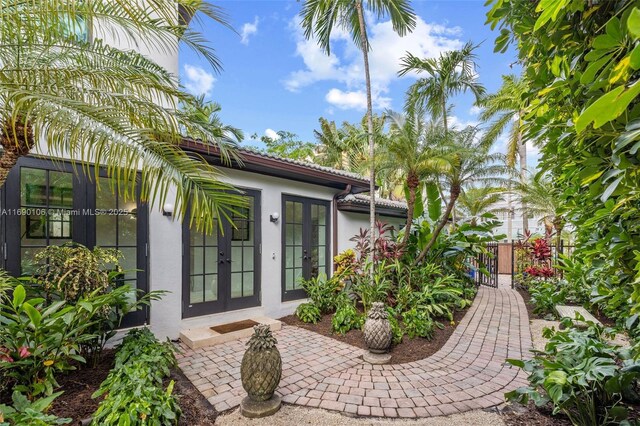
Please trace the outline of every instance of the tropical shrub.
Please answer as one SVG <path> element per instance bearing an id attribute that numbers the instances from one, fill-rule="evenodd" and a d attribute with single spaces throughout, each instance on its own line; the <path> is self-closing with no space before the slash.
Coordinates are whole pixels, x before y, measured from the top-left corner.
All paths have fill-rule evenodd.
<path id="1" fill-rule="evenodd" d="M 80 345 L 89 343 L 98 337 L 91 332 L 93 327 L 105 308 L 111 306 L 113 300 L 123 296 L 123 290 L 116 290 L 110 294 L 96 296 L 92 295 L 79 299 L 77 305 L 70 305 L 61 300 L 47 303 L 45 299 L 30 296 L 23 285 L 19 284 L 14 287 L 12 297 L 7 293 L 0 295 L 0 353 L 0 376 L 14 385 L 14 390 L 26 393 L 31 397 L 43 394 L 51 395 L 57 386 L 55 374 L 72 368 L 70 361 L 85 362 L 80 353 Z"/>
<path id="2" fill-rule="evenodd" d="M 590 288 L 586 288 L 574 283 L 561 279 L 529 279 L 528 290 L 531 296 L 531 301 L 534 306 L 534 312 L 543 315 L 549 314 L 553 315 L 555 311 L 555 306 L 559 304 L 569 304 L 588 305 Z"/>
<path id="3" fill-rule="evenodd" d="M 415 307 L 402 313 L 402 319 L 404 326 L 404 331 L 409 338 L 421 337 L 429 339 L 433 339 L 434 323 L 429 314 L 420 308 Z"/>
<path id="4" fill-rule="evenodd" d="M 104 249 L 97 247 L 91 250 L 82 245 L 73 243 L 60 246 L 50 246 L 35 255 L 39 266 L 30 284 L 35 292 L 42 289 L 47 300 L 61 300 L 76 306 L 83 298 L 90 298 L 105 296 L 109 303 L 103 304 L 101 310 L 96 312 L 88 332 L 95 335 L 95 339 L 79 342 L 80 354 L 92 365 L 96 365 L 107 341 L 113 337 L 124 316 L 128 313 L 139 309 L 153 300 L 158 300 L 164 292 L 151 292 L 143 295 L 137 290 L 124 285 L 115 291 L 124 272 L 119 264 L 122 257 L 121 251 L 113 249 Z"/>
<path id="5" fill-rule="evenodd" d="M 575 227 L 576 248 L 573 257 L 578 259 L 575 273 L 564 272 L 577 281 L 586 281 L 594 290 L 596 302 L 605 314 L 626 325 L 626 319 L 640 313 L 640 255 L 640 218 L 638 182 L 637 176 L 640 172 L 639 143 L 640 110 L 638 103 L 640 92 L 640 67 L 638 42 L 640 38 L 640 9 L 636 1 L 586 1 L 564 0 L 540 2 L 491 0 L 486 22 L 501 32 L 495 43 L 496 50 L 507 51 L 509 44 L 518 45 L 518 61 L 522 66 L 527 89 L 522 95 L 524 109 L 521 116 L 525 118 L 521 129 L 523 141 L 538 141 L 542 153 L 540 167 L 551 174 L 551 180 L 565 203 L 567 221 Z M 637 318 L 627 324 L 637 330 Z"/>
<path id="6" fill-rule="evenodd" d="M 125 337 L 116 354 L 114 367 L 98 390 L 93 395 L 93 399 L 106 394 L 93 416 L 92 425 L 145 425 L 149 424 L 166 425 L 177 424 L 181 412 L 176 399 L 172 394 L 174 383 L 172 380 L 165 390 L 163 386 L 163 380 L 170 375 L 170 368 L 177 365 L 174 346 L 169 342 L 160 343 L 147 328 L 130 331 Z"/>
<path id="7" fill-rule="evenodd" d="M 332 330 L 337 333 L 342 335 L 353 329 L 361 329 L 364 323 L 364 315 L 357 310 L 353 303 L 345 302 L 339 305 L 331 320 L 332 326 Z"/>
<path id="8" fill-rule="evenodd" d="M 392 287 L 392 282 L 389 275 L 391 271 L 392 266 L 383 261 L 375 264 L 372 278 L 368 272 L 370 269 L 370 263 L 366 260 L 363 274 L 356 276 L 353 286 L 353 292 L 361 302 L 365 313 L 366 314 L 374 302 L 386 302 Z"/>
<path id="9" fill-rule="evenodd" d="M 369 229 L 360 228 L 359 233 L 350 239 L 355 245 L 355 251 L 357 254 L 357 260 L 361 266 L 364 265 L 365 259 L 369 258 L 372 251 L 373 251 L 373 259 L 375 262 L 384 261 L 390 262 L 401 257 L 402 253 L 401 247 L 396 243 L 393 226 L 377 220 L 375 231 L 376 238 L 375 238 L 373 250 L 372 249 L 369 234 Z M 361 269 L 356 272 L 362 272 L 365 271 Z"/>
<path id="10" fill-rule="evenodd" d="M 319 309 L 320 313 L 327 313 L 331 311 L 335 308 L 335 302 L 336 296 L 340 289 L 340 282 L 335 278 L 327 279 L 326 274 L 319 274 L 319 275 L 308 280 L 302 280 L 301 283 L 306 292 L 308 297 L 315 306 Z"/>
<path id="11" fill-rule="evenodd" d="M 81 244 L 70 243 L 60 246 L 49 246 L 36 254 L 35 259 L 40 266 L 37 269 L 35 275 L 45 291 L 50 294 L 58 295 L 64 300 L 70 302 L 77 302 L 80 298 L 92 293 L 102 294 L 107 293 L 114 282 L 115 278 L 122 274 L 122 269 L 119 264 L 123 257 L 121 252 L 115 249 L 105 249 L 97 247 L 91 250 Z"/>
<path id="12" fill-rule="evenodd" d="M 306 323 L 317 323 L 321 318 L 321 314 L 319 308 L 313 303 L 301 303 L 297 308 L 295 312 L 296 316 L 302 321 Z"/>
<path id="13" fill-rule="evenodd" d="M 587 330 L 579 330 L 571 327 L 571 319 L 564 319 L 563 324 L 567 329 L 560 331 L 545 329 L 544 336 L 550 339 L 543 351 L 539 352 L 530 360 L 507 360 L 511 364 L 521 368 L 528 373 L 529 386 L 520 388 L 506 394 L 507 399 L 526 404 L 532 400 L 538 407 L 551 403 L 553 407 L 553 414 L 562 413 L 568 416 L 574 425 L 599 425 L 617 423 L 627 418 L 628 411 L 624 403 L 625 395 L 633 395 L 632 385 L 637 378 L 640 368 L 629 351 L 608 343 L 604 338 L 610 330 L 605 330 L 591 323 Z"/>
<path id="14" fill-rule="evenodd" d="M 10 406 L 0 404 L 0 426 L 50 426 L 68 424 L 73 420 L 69 418 L 58 418 L 57 416 L 46 414 L 46 412 L 52 403 L 63 392 L 58 392 L 44 398 L 38 399 L 32 402 L 24 395 L 15 390 L 12 395 L 12 405 Z"/>
<path id="15" fill-rule="evenodd" d="M 387 307 L 388 317 L 392 332 L 392 344 L 396 345 L 402 342 L 404 335 L 404 331 L 400 325 L 397 316 L 396 312 L 392 307 Z"/>

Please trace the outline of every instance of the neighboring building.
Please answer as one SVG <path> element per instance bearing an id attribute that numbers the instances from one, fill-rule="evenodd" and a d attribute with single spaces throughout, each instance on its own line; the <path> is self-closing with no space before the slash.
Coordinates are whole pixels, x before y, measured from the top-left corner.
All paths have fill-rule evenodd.
<path id="1" fill-rule="evenodd" d="M 506 241 L 518 240 L 524 233 L 524 227 L 521 208 L 519 202 L 512 200 L 511 205 L 506 201 L 501 201 L 492 206 L 492 209 L 500 209 L 495 214 L 502 224 L 494 230 L 494 235 L 504 234 L 507 236 Z M 528 217 L 528 227 L 532 234 L 540 234 L 544 235 L 545 229 L 540 217 Z"/>

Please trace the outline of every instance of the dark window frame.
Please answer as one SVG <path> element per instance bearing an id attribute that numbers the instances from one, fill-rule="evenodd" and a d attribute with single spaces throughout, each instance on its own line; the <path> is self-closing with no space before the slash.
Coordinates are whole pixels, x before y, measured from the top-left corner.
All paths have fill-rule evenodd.
<path id="1" fill-rule="evenodd" d="M 312 252 L 311 245 L 311 205 L 320 205 L 325 207 L 325 264 L 325 273 L 328 278 L 331 274 L 331 217 L 330 213 L 331 209 L 331 201 L 288 194 L 283 194 L 281 208 L 282 216 L 281 235 L 281 299 L 283 302 L 303 299 L 308 297 L 306 291 L 302 289 L 286 290 L 286 227 L 287 222 L 286 201 L 301 203 L 303 208 L 302 215 L 302 228 L 303 233 L 302 242 L 303 251 L 309 254 Z M 302 278 L 306 280 L 311 279 L 311 256 L 308 257 L 307 262 L 303 263 L 303 271 Z"/>
<path id="2" fill-rule="evenodd" d="M 262 266 L 261 257 L 262 245 L 261 202 L 262 194 L 259 189 L 237 188 L 242 192 L 252 197 L 254 201 L 254 216 L 252 221 L 254 226 L 254 261 L 253 265 L 254 281 L 254 287 L 252 296 L 237 298 L 231 298 L 231 260 L 232 241 L 241 241 L 233 238 L 235 228 L 227 221 L 223 219 L 222 230 L 216 228 L 217 236 L 217 256 L 218 268 L 216 274 L 218 278 L 218 289 L 217 300 L 190 304 L 191 256 L 191 228 L 188 220 L 184 221 L 182 227 L 183 254 L 182 259 L 182 319 L 226 312 L 260 306 L 261 302 L 261 278 Z M 249 228 L 243 228 L 248 232 Z M 251 222 L 245 224 L 250 226 Z"/>
<path id="3" fill-rule="evenodd" d="M 88 175 L 84 166 L 72 163 L 66 160 L 24 157 L 19 159 L 17 164 L 11 170 L 2 190 L 2 208 L 10 212 L 20 209 L 21 204 L 20 195 L 20 177 L 22 167 L 42 170 L 71 173 L 73 177 L 73 210 L 81 211 L 85 209 L 95 210 L 95 201 L 96 183 L 94 179 L 94 166 L 89 166 Z M 137 241 L 136 254 L 138 269 L 136 280 L 136 287 L 145 293 L 149 291 L 148 229 L 149 225 L 148 216 L 148 204 L 140 202 L 140 188 L 138 187 L 136 195 L 137 215 Z M 21 276 L 21 256 L 20 215 L 9 214 L 2 217 L 3 235 L 3 256 L 5 269 L 13 276 Z M 72 222 L 72 241 L 91 248 L 95 247 L 95 239 L 96 229 L 95 216 L 82 214 L 75 214 L 71 216 Z M 122 322 L 121 327 L 130 327 L 142 325 L 149 321 L 149 308 L 145 305 L 142 309 L 126 315 Z M 107 177 L 106 169 L 99 169 L 99 177 Z"/>

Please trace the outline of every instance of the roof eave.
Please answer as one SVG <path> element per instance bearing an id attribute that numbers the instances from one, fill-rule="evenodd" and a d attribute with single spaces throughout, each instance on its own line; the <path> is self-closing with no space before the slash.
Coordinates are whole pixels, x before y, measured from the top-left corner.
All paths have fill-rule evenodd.
<path id="1" fill-rule="evenodd" d="M 215 146 L 208 146 L 202 143 L 188 139 L 183 139 L 182 148 L 200 154 L 209 162 L 217 166 L 241 170 L 308 183 L 331 187 L 339 189 L 344 189 L 350 185 L 353 193 L 361 193 L 369 190 L 369 181 L 346 176 L 341 176 L 333 173 L 304 166 L 246 151 L 237 154 L 242 162 L 242 166 L 236 161 L 232 161 L 231 164 L 221 161 L 220 149 Z"/>
<path id="2" fill-rule="evenodd" d="M 361 203 L 347 201 L 343 201 L 338 204 L 338 210 L 341 211 L 359 213 L 369 213 L 369 205 Z M 381 206 L 376 206 L 375 210 L 377 214 L 384 216 L 400 218 L 406 219 L 407 215 L 407 209 L 396 208 Z"/>

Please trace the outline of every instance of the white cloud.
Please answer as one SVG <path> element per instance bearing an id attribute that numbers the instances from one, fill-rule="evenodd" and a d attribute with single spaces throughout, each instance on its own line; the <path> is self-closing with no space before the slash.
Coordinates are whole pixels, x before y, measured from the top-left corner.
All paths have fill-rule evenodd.
<path id="1" fill-rule="evenodd" d="M 474 127 L 478 126 L 479 122 L 474 120 L 465 120 L 453 115 L 449 115 L 447 121 L 448 127 L 452 129 L 458 129 L 460 130 L 470 126 Z M 480 133 L 477 134 L 480 135 Z"/>
<path id="2" fill-rule="evenodd" d="M 474 105 L 470 108 L 469 113 L 470 115 L 475 116 L 479 115 L 482 110 L 483 109 L 475 105 Z"/>
<path id="3" fill-rule="evenodd" d="M 253 23 L 246 23 L 242 26 L 241 33 L 241 43 L 245 45 L 249 45 L 249 38 L 253 35 L 255 35 L 258 31 L 259 18 L 256 16 L 254 19 Z"/>
<path id="4" fill-rule="evenodd" d="M 415 31 L 403 37 L 398 36 L 393 30 L 391 21 L 373 22 L 376 20 L 369 17 L 371 24 L 369 30 L 370 43 L 372 47 L 369 57 L 373 91 L 380 100 L 377 104 L 377 108 L 385 108 L 391 100 L 380 95 L 387 93 L 390 82 L 398 78 L 397 73 L 400 68 L 400 60 L 408 51 L 419 57 L 434 57 L 445 51 L 459 48 L 464 44 L 457 38 L 461 32 L 460 28 L 427 23 L 418 16 Z M 291 73 L 284 82 L 286 89 L 295 92 L 318 81 L 334 81 L 344 85 L 346 89 L 341 89 L 343 94 L 364 91 L 364 76 L 361 52 L 353 43 L 349 35 L 342 30 L 332 32 L 332 53 L 328 56 L 318 46 L 315 40 L 306 40 L 301 28 L 299 18 L 295 18 L 290 24 L 296 40 L 296 55 L 302 58 L 305 67 Z M 327 94 L 327 101 L 338 98 L 337 92 Z M 361 103 L 348 101 L 355 108 L 359 108 Z M 414 74 L 405 78 L 415 78 Z"/>
<path id="5" fill-rule="evenodd" d="M 184 66 L 184 75 L 186 79 L 184 83 L 185 88 L 191 93 L 195 95 L 203 95 L 208 96 L 213 88 L 216 79 L 212 74 L 200 67 L 186 64 Z"/>
<path id="6" fill-rule="evenodd" d="M 280 137 L 277 132 L 270 128 L 267 128 L 264 133 L 265 136 L 271 139 L 276 140 L 280 138 Z"/>
<path id="7" fill-rule="evenodd" d="M 361 90 L 357 91 L 343 91 L 337 88 L 333 88 L 326 94 L 325 98 L 328 103 L 341 109 L 357 109 L 362 110 L 366 109 L 366 92 Z M 374 108 L 381 109 L 389 108 L 391 104 L 391 99 L 387 97 L 383 97 L 378 93 L 373 93 L 372 100 Z"/>

